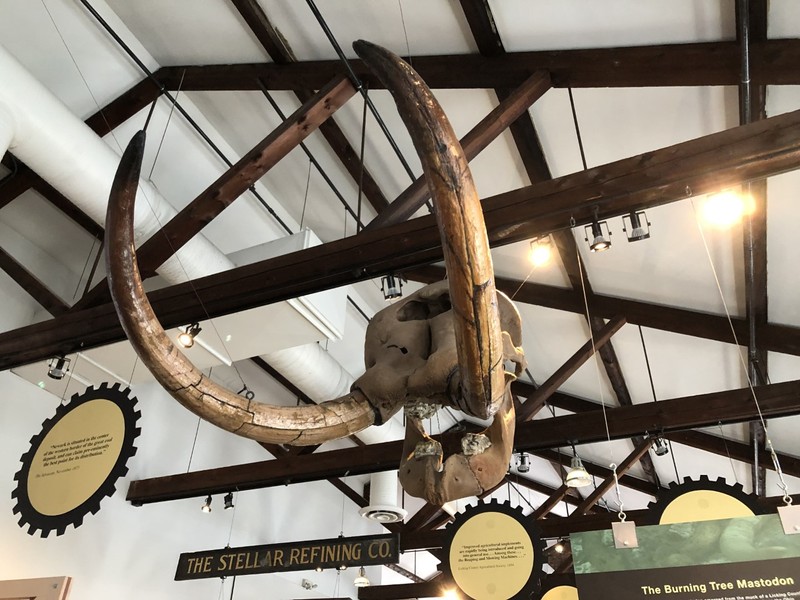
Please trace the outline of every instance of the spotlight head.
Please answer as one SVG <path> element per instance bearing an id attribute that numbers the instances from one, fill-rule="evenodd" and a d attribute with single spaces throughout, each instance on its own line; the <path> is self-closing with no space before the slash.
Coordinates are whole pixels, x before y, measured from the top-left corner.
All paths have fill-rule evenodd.
<path id="1" fill-rule="evenodd" d="M 666 456 L 669 452 L 669 446 L 662 436 L 655 439 L 654 444 L 654 451 L 657 456 Z"/>
<path id="2" fill-rule="evenodd" d="M 546 234 L 546 236 L 534 238 L 530 243 L 530 249 L 529 258 L 534 267 L 540 267 L 549 263 L 552 257 L 552 246 L 550 242 L 550 236 Z"/>
<path id="3" fill-rule="evenodd" d="M 553 549 L 556 553 L 560 554 L 564 553 L 565 549 L 565 546 L 562 540 L 558 540 L 555 545 L 554 543 Z"/>
<path id="4" fill-rule="evenodd" d="M 585 239 L 589 244 L 590 252 L 600 252 L 609 249 L 611 246 L 610 238 L 611 234 L 606 221 L 598 222 L 596 217 L 590 225 L 585 225 Z M 591 243 L 589 240 L 591 234 Z"/>
<path id="5" fill-rule="evenodd" d="M 529 457 L 525 452 L 520 452 L 517 459 L 517 471 L 520 473 L 526 473 L 530 471 L 530 466 Z"/>
<path id="6" fill-rule="evenodd" d="M 402 289 L 402 279 L 393 274 L 389 274 L 381 277 L 381 290 L 386 301 L 390 302 L 403 296 Z"/>
<path id="7" fill-rule="evenodd" d="M 195 322 L 186 327 L 185 331 L 182 331 L 178 336 L 178 342 L 185 348 L 191 348 L 194 344 L 195 338 L 202 330 L 199 323 Z"/>
<path id="8" fill-rule="evenodd" d="M 635 211 L 623 216 L 623 230 L 626 234 L 627 238 L 629 242 L 644 240 L 650 238 L 650 224 L 644 211 Z"/>
<path id="9" fill-rule="evenodd" d="M 70 359 L 63 356 L 55 356 L 48 362 L 48 377 L 57 380 L 62 380 L 69 370 Z"/>
<path id="10" fill-rule="evenodd" d="M 363 566 L 359 568 L 359 572 L 358 576 L 354 580 L 354 586 L 358 588 L 371 586 L 371 581 L 367 578 L 364 567 Z"/>
<path id="11" fill-rule="evenodd" d="M 201 507 L 201 511 L 205 513 L 210 513 L 212 509 L 211 507 L 212 499 L 211 495 L 208 495 L 204 503 Z"/>
<path id="12" fill-rule="evenodd" d="M 228 492 L 224 497 L 224 510 L 226 510 L 234 508 L 233 498 L 233 494 L 232 492 Z"/>

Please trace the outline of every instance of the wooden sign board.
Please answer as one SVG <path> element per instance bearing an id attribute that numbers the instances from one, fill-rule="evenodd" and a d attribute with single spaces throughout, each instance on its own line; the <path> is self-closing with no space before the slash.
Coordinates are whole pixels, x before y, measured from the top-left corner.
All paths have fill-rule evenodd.
<path id="1" fill-rule="evenodd" d="M 341 537 L 329 539 L 212 550 L 181 554 L 175 576 L 175 581 L 236 576 L 284 571 L 310 570 L 318 568 L 329 568 L 391 564 L 399 562 L 399 538 L 395 535 L 380 536 L 364 536 L 348 538 Z"/>

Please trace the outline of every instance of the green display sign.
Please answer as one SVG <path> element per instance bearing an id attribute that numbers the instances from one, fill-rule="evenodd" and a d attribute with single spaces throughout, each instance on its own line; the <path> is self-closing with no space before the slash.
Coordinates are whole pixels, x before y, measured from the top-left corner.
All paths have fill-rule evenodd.
<path id="1" fill-rule="evenodd" d="M 638 600 L 657 597 L 688 600 L 755 600 L 800 598 L 800 535 L 786 535 L 777 514 L 741 518 L 637 527 L 638 547 L 616 549 L 611 530 L 572 534 L 571 539 L 577 584 L 581 600 Z"/>

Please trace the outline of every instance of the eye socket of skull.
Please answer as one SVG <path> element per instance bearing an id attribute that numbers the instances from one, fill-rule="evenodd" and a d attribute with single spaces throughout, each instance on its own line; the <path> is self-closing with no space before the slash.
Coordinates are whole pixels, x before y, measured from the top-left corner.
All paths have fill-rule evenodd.
<path id="1" fill-rule="evenodd" d="M 414 320 L 428 320 L 451 310 L 452 306 L 450 300 L 449 293 L 444 293 L 435 297 L 427 298 L 420 297 L 417 299 L 409 301 L 402 306 L 398 312 L 398 320 L 402 322 Z"/>

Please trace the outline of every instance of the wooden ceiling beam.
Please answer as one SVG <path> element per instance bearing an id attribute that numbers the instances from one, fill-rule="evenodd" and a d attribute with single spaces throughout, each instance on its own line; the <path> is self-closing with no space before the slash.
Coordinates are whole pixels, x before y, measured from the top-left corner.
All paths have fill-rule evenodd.
<path id="1" fill-rule="evenodd" d="M 550 496 L 531 513 L 530 518 L 537 520 L 543 518 L 547 515 L 557 506 L 559 502 L 564 501 L 568 498 L 568 494 L 572 488 L 563 483 L 560 487 L 553 491 Z"/>
<path id="2" fill-rule="evenodd" d="M 753 464 L 755 454 L 751 445 L 738 441 L 717 436 L 701 431 L 682 431 L 664 434 L 664 437 L 674 442 L 703 450 L 749 464 Z M 582 413 L 602 410 L 601 405 L 595 402 L 557 392 L 548 400 L 552 406 L 576 413 Z M 783 453 L 776 453 L 784 473 L 800 478 L 800 458 Z M 626 476 L 621 479 L 625 486 L 652 495 L 656 494 L 657 488 L 649 482 Z M 515 394 L 524 396 L 530 394 L 536 387 L 528 383 L 519 380 L 512 383 L 512 390 Z M 550 450 L 544 450 L 531 453 L 552 462 L 561 462 L 570 458 Z M 589 474 L 606 477 L 608 473 L 607 469 L 583 460 Z M 773 462 L 764 460 L 763 463 L 766 469 L 774 470 Z"/>
<path id="3" fill-rule="evenodd" d="M 460 0 L 460 4 L 474 38 L 479 51 L 482 56 L 499 56 L 506 53 L 494 19 L 488 0 Z"/>
<path id="4" fill-rule="evenodd" d="M 739 45 L 734 41 L 683 44 L 508 53 L 501 56 L 458 55 L 419 56 L 413 58 L 414 67 L 432 89 L 513 88 L 539 69 L 549 71 L 555 87 L 563 88 L 697 86 L 739 85 Z M 260 90 L 262 84 L 271 90 L 293 90 L 318 89 L 334 76 L 346 72 L 339 60 L 297 62 L 292 64 L 259 63 L 227 65 L 186 65 L 163 67 L 154 74 L 155 79 L 170 90 L 198 91 L 209 90 Z M 758 85 L 800 85 L 800 74 L 795 67 L 800 61 L 800 39 L 781 39 L 752 44 L 754 83 Z M 357 76 L 375 90 L 384 87 L 360 60 L 354 59 L 349 61 Z"/>
<path id="5" fill-rule="evenodd" d="M 594 294 L 588 301 L 591 314 L 611 319 L 616 315 L 624 316 L 628 323 L 659 330 L 727 343 L 734 343 L 728 317 L 686 309 L 609 296 Z M 569 289 L 532 282 L 525 282 L 499 277 L 495 277 L 497 289 L 509 295 L 514 295 L 515 302 L 539 306 L 581 314 L 585 313 L 584 302 Z M 800 328 L 768 323 L 763 328 L 762 342 L 767 350 L 795 355 L 800 354 Z M 404 271 L 405 276 L 415 281 L 428 283 L 444 279 L 445 272 L 442 267 L 428 266 Z M 748 339 L 747 321 L 738 317 L 732 317 L 731 321 L 740 344 L 746 344 Z"/>
<path id="6" fill-rule="evenodd" d="M 644 208 L 680 200 L 691 194 L 702 194 L 727 188 L 738 183 L 792 170 L 800 166 L 800 110 L 598 167 L 484 199 L 483 206 L 490 242 L 494 246 L 516 242 L 575 224 L 584 225 L 597 215 L 601 219 Z M 151 300 L 160 319 L 167 328 L 275 302 L 442 260 L 441 242 L 434 217 L 430 215 L 227 271 L 151 293 Z M 0 370 L 56 355 L 125 339 L 112 305 L 107 304 L 0 334 Z M 769 336 L 763 342 L 770 348 Z"/>
<path id="7" fill-rule="evenodd" d="M 526 451 L 541 450 L 562 446 L 573 440 L 577 444 L 602 442 L 607 439 L 624 439 L 654 431 L 667 432 L 752 420 L 758 413 L 749 388 L 745 388 L 607 410 L 605 415 L 600 411 L 532 421 L 518 425 L 515 437 L 515 449 Z M 222 493 L 232 489 L 246 490 L 316 480 L 396 469 L 403 442 L 399 441 L 319 453 L 309 456 L 294 456 L 278 461 L 268 461 L 135 481 L 130 484 L 127 499 L 135 505 Z M 766 419 L 800 414 L 800 380 L 758 387 L 761 411 Z M 459 433 L 438 436 L 446 448 L 459 444 Z"/>

